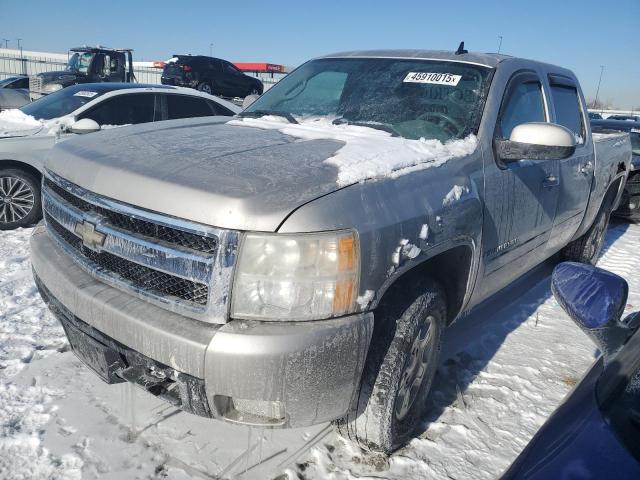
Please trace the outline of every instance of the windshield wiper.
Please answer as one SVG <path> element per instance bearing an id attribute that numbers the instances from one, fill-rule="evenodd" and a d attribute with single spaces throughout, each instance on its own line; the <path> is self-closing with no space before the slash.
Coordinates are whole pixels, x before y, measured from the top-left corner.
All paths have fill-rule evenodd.
<path id="1" fill-rule="evenodd" d="M 271 116 L 276 116 L 284 118 L 294 125 L 299 123 L 290 113 L 272 110 L 254 110 L 256 111 L 242 112 L 237 116 L 244 117 L 257 118 L 270 115 Z"/>
<path id="2" fill-rule="evenodd" d="M 398 137 L 399 135 L 392 126 L 386 124 L 363 122 L 353 121 L 347 120 L 343 118 L 337 118 L 331 122 L 334 125 L 350 125 L 357 126 L 366 127 L 383 131 L 390 133 L 394 137 Z"/>

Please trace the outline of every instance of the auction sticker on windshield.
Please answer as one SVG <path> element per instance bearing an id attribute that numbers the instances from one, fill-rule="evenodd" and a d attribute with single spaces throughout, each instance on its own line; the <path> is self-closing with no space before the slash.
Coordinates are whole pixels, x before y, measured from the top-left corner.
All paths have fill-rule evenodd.
<path id="1" fill-rule="evenodd" d="M 413 72 L 409 72 L 402 82 L 433 84 L 441 85 L 456 86 L 461 79 L 461 75 L 457 75 L 446 73 Z"/>
<path id="2" fill-rule="evenodd" d="M 87 91 L 79 91 L 74 94 L 74 96 L 75 96 L 91 98 L 97 95 L 97 92 Z"/>

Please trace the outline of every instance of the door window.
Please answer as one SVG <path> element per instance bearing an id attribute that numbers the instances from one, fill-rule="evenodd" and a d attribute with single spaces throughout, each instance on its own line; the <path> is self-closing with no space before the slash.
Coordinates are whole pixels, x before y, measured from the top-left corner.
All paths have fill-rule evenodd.
<path id="1" fill-rule="evenodd" d="M 544 99 L 540 82 L 535 80 L 528 80 L 520 82 L 510 89 L 508 100 L 503 104 L 499 122 L 500 133 L 503 139 L 508 139 L 513 129 L 520 124 L 532 122 L 546 122 L 545 114 Z"/>
<path id="2" fill-rule="evenodd" d="M 577 143 L 584 144 L 584 126 L 578 94 L 576 88 L 569 86 L 551 84 L 551 92 L 555 110 L 556 118 L 556 123 L 569 129 L 575 134 Z"/>
<path id="3" fill-rule="evenodd" d="M 235 113 L 227 108 L 213 101 L 207 100 L 206 101 L 209 106 L 213 111 L 215 115 L 224 116 L 231 116 L 235 115 Z"/>
<path id="4" fill-rule="evenodd" d="M 236 67 L 231 64 L 227 62 L 224 62 L 224 72 L 228 74 L 238 76 L 243 74 L 236 68 Z"/>
<path id="5" fill-rule="evenodd" d="M 154 93 L 141 93 L 139 94 L 123 94 L 106 100 L 94 108 L 80 116 L 80 118 L 89 118 L 95 121 L 100 125 L 124 125 L 151 122 L 154 120 Z"/>
<path id="6" fill-rule="evenodd" d="M 210 107 L 206 100 L 202 98 L 192 97 L 184 95 L 166 95 L 168 107 L 168 119 L 176 119 L 197 117 L 210 116 L 214 115 L 215 113 Z"/>

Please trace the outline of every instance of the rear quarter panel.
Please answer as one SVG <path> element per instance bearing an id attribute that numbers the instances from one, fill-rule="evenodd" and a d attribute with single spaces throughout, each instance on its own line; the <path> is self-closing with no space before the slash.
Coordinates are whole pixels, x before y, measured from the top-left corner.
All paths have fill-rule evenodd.
<path id="1" fill-rule="evenodd" d="M 592 224 L 597 214 L 609 188 L 616 180 L 622 179 L 616 198 L 617 203 L 623 190 L 631 163 L 631 147 L 630 138 L 627 133 L 618 133 L 606 134 L 592 133 L 595 150 L 594 180 L 589 201 L 584 219 L 575 237 L 581 236 Z"/>

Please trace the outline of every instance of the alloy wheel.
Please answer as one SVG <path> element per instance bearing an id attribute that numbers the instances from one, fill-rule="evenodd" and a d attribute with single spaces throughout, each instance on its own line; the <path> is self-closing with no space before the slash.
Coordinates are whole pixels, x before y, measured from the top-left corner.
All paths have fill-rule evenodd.
<path id="1" fill-rule="evenodd" d="M 425 374 L 432 359 L 434 352 L 435 330 L 432 325 L 435 321 L 434 316 L 428 316 L 425 321 L 421 326 L 412 344 L 409 355 L 405 363 L 402 373 L 394 408 L 395 416 L 398 421 L 402 421 L 408 413 L 416 399 L 421 388 Z"/>
<path id="2" fill-rule="evenodd" d="M 18 222 L 26 217 L 34 207 L 35 199 L 34 193 L 30 185 L 20 178 L 11 176 L 0 177 L 0 223 L 6 224 Z"/>

